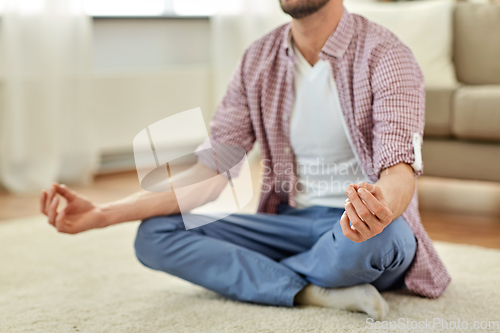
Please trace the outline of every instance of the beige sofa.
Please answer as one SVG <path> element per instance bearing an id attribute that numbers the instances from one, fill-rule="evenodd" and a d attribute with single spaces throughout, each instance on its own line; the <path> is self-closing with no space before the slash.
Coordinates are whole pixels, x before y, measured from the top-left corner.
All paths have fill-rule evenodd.
<path id="1" fill-rule="evenodd" d="M 500 4 L 473 4 L 459 3 L 456 7 L 454 15 L 454 42 L 453 52 L 454 64 L 459 86 L 455 89 L 427 89 L 426 114 L 426 122 L 424 134 L 423 155 L 425 175 L 434 176 L 481 180 L 500 181 Z"/>

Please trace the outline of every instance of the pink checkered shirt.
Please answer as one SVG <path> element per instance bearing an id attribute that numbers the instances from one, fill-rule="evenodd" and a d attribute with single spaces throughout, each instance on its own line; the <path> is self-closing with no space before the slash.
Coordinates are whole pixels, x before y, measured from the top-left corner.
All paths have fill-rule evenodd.
<path id="1" fill-rule="evenodd" d="M 365 172 L 372 182 L 376 182 L 382 170 L 399 163 L 412 164 L 415 160 L 412 138 L 413 133 L 423 136 L 425 100 L 424 77 L 410 50 L 392 33 L 360 16 L 351 14 L 345 10 L 337 28 L 324 45 L 319 57 L 331 64 L 341 103 L 343 113 L 355 151 Z M 285 24 L 254 43 L 247 49 L 234 74 L 227 91 L 211 122 L 210 144 L 240 146 L 248 152 L 256 140 L 260 143 L 264 167 L 287 166 L 294 164 L 294 156 L 290 146 L 290 115 L 294 101 L 293 69 L 295 62 L 293 52 L 289 44 L 290 24 Z M 440 296 L 451 280 L 420 220 L 416 189 L 412 201 L 402 216 L 410 226 L 417 238 L 417 254 L 405 277 L 405 282 L 410 291 L 426 297 L 433 298 Z M 293 191 L 296 180 L 295 174 L 287 172 L 273 172 L 264 178 L 258 212 L 275 213 L 278 203 L 288 203 L 294 206 Z M 199 161 L 208 165 L 213 163 L 198 155 Z M 210 145 L 207 140 L 200 148 L 206 148 Z M 423 171 L 417 170 L 414 175 L 419 176 Z"/>

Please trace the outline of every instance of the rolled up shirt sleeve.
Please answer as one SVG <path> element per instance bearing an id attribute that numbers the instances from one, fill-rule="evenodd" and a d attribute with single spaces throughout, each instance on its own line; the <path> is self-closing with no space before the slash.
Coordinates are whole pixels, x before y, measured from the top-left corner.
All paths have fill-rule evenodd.
<path id="1" fill-rule="evenodd" d="M 425 88 L 424 77 L 421 70 L 409 48 L 398 41 L 393 44 L 379 61 L 374 70 L 372 78 L 373 90 L 373 120 L 374 124 L 373 133 L 373 166 L 378 177 L 383 170 L 399 163 L 405 163 L 411 165 L 416 176 L 423 174 L 423 165 L 420 152 L 424 128 L 425 112 Z"/>

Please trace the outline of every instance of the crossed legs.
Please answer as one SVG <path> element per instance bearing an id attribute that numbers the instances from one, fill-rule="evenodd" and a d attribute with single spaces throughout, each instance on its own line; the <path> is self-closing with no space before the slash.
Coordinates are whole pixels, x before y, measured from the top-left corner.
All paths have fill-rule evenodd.
<path id="1" fill-rule="evenodd" d="M 243 215 L 235 214 L 218 221 L 190 230 L 185 229 L 180 215 L 154 217 L 143 221 L 139 227 L 135 244 L 137 257 L 145 266 L 171 274 L 206 288 L 231 299 L 271 305 L 292 306 L 296 303 L 302 303 L 336 307 L 367 312 L 372 316 L 381 317 L 380 313 L 371 313 L 369 308 L 357 307 L 343 301 L 342 305 L 328 303 L 333 299 L 380 296 L 374 287 L 381 291 L 403 286 L 404 275 L 413 260 L 416 248 L 415 236 L 402 217 L 395 220 L 380 234 L 362 243 L 352 242 L 343 235 L 338 221 L 344 210 L 325 207 L 312 207 L 304 209 L 296 209 L 289 206 L 280 206 L 277 215 L 263 214 Z M 331 295 L 334 289 L 342 290 L 344 294 Z M 361 288 L 338 289 L 369 284 Z"/>

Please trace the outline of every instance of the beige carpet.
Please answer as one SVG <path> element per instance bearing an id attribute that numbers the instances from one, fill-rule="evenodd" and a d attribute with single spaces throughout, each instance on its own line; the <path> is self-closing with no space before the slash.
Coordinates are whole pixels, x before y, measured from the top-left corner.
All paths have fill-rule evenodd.
<path id="1" fill-rule="evenodd" d="M 239 303 L 226 300 L 213 293 L 171 276 L 145 268 L 138 263 L 133 252 L 133 240 L 137 223 L 131 223 L 74 236 L 57 234 L 41 217 L 0 223 L 0 332 L 335 332 L 367 332 L 366 315 L 313 307 L 291 309 Z M 454 279 L 444 296 L 435 301 L 407 295 L 391 293 L 384 294 L 392 309 L 388 320 L 422 321 L 443 318 L 449 321 L 500 320 L 500 251 L 476 247 L 437 243 L 438 249 Z"/>

